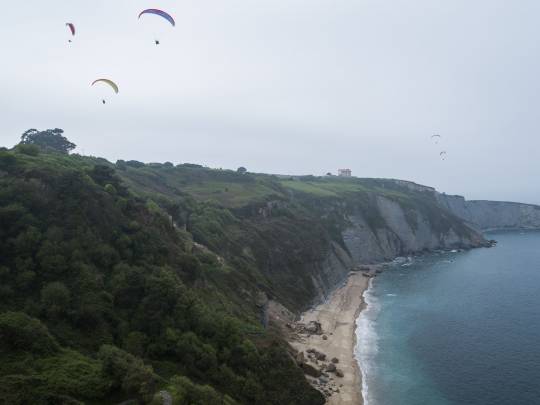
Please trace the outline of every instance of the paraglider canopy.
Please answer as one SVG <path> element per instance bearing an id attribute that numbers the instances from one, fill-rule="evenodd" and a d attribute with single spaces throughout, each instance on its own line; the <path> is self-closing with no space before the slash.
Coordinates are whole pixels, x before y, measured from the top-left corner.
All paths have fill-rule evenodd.
<path id="1" fill-rule="evenodd" d="M 66 23 L 66 25 L 69 29 L 73 37 L 74 35 L 75 37 L 75 31 L 76 33 L 75 27 L 73 23 Z"/>
<path id="2" fill-rule="evenodd" d="M 98 79 L 93 82 L 92 82 L 91 86 L 93 86 L 97 83 L 102 82 L 110 86 L 117 95 L 119 91 L 119 89 L 116 83 L 115 84 L 112 80 L 106 79 Z"/>
<path id="3" fill-rule="evenodd" d="M 174 27 L 175 25 L 175 21 L 173 17 L 165 11 L 157 9 L 146 9 L 141 12 L 138 17 L 140 19 L 142 15 L 147 14 L 152 14 L 157 15 L 165 19 Z"/>

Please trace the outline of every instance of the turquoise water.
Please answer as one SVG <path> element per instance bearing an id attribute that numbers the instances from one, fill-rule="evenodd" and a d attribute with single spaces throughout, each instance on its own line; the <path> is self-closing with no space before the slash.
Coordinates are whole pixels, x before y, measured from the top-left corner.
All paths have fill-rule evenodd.
<path id="1" fill-rule="evenodd" d="M 495 248 L 474 250 L 466 252 L 436 254 L 414 259 L 410 266 L 396 265 L 378 277 L 366 295 L 369 308 L 359 317 L 357 356 L 360 360 L 366 383 L 363 387 L 367 405 L 444 405 L 448 404 L 471 405 L 529 405 L 540 404 L 540 231 L 494 233 L 487 235 L 499 242 Z"/>

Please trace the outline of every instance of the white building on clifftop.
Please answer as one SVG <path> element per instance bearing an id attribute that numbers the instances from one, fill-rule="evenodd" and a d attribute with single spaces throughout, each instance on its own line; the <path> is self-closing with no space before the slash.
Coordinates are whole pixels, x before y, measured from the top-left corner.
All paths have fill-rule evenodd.
<path id="1" fill-rule="evenodd" d="M 338 176 L 343 177 L 351 177 L 352 175 L 352 173 L 350 169 L 338 169 Z"/>

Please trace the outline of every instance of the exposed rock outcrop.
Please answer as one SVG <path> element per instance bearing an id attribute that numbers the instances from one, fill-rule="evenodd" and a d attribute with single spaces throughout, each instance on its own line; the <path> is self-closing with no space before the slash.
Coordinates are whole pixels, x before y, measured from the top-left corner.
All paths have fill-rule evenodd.
<path id="1" fill-rule="evenodd" d="M 374 263 L 393 259 L 397 256 L 412 254 L 432 249 L 469 248 L 481 246 L 486 242 L 479 233 L 468 227 L 456 218 L 444 218 L 444 211 L 439 215 L 448 221 L 445 227 L 440 227 L 440 223 L 435 224 L 431 222 L 425 213 L 418 209 L 410 208 L 406 211 L 400 204 L 387 198 L 377 197 L 378 214 L 385 225 L 374 230 L 362 213 L 356 213 L 349 217 L 350 225 L 343 233 L 343 239 L 351 256 L 353 263 Z"/>
<path id="2" fill-rule="evenodd" d="M 481 230 L 498 229 L 540 229 L 540 206 L 528 204 L 509 202 L 478 200 L 467 201 L 464 197 L 455 195 L 449 195 L 436 193 L 437 200 L 439 201 L 440 205 L 459 217 Z"/>

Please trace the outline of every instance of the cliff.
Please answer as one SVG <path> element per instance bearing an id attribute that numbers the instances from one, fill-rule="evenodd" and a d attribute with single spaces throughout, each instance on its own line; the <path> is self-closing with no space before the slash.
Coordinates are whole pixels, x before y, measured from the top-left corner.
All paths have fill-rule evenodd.
<path id="1" fill-rule="evenodd" d="M 463 219 L 473 226 L 481 230 L 500 229 L 540 229 L 540 206 L 535 205 L 510 202 L 475 200 L 467 201 L 463 196 L 451 196 L 444 194 L 436 193 L 437 199 L 442 206 L 457 216 Z"/>
<path id="2" fill-rule="evenodd" d="M 458 221 L 449 222 L 447 228 L 441 232 L 422 210 L 413 208 L 407 211 L 399 203 L 383 197 L 378 197 L 376 201 L 379 214 L 385 225 L 374 230 L 368 226 L 365 218 L 360 212 L 350 216 L 350 226 L 344 231 L 343 236 L 346 245 L 355 263 L 374 263 L 392 259 L 396 257 L 420 252 L 428 250 L 478 247 L 484 244 L 482 236 L 464 226 Z M 436 219 L 443 219 L 445 214 L 441 211 L 441 218 Z M 407 219 L 407 215 L 412 216 L 412 221 Z"/>
<path id="3" fill-rule="evenodd" d="M 434 188 L 427 186 L 421 185 L 408 181 L 392 179 L 386 180 L 376 180 L 383 183 L 388 183 L 405 188 L 411 191 L 423 192 L 432 195 L 440 206 L 462 220 L 470 226 L 481 231 L 500 229 L 540 229 L 540 206 L 532 204 L 527 204 L 514 202 L 479 200 L 466 200 L 463 196 L 457 195 L 450 195 L 439 192 Z"/>
<path id="4" fill-rule="evenodd" d="M 204 206 L 204 213 L 187 212 L 184 219 L 171 211 L 175 221 L 184 224 L 195 240 L 230 261 L 241 261 L 262 277 L 259 285 L 269 297 L 273 297 L 291 309 L 298 311 L 325 297 L 353 269 L 361 264 L 381 262 L 400 256 L 438 249 L 469 248 L 483 246 L 487 243 L 480 233 L 465 223 L 462 219 L 440 206 L 432 188 L 395 180 L 300 176 L 274 176 L 262 174 L 240 174 L 230 171 L 212 170 L 192 165 L 123 167 L 118 172 L 131 188 L 165 206 L 188 196 Z M 212 235 L 207 234 L 210 227 L 214 229 Z"/>

